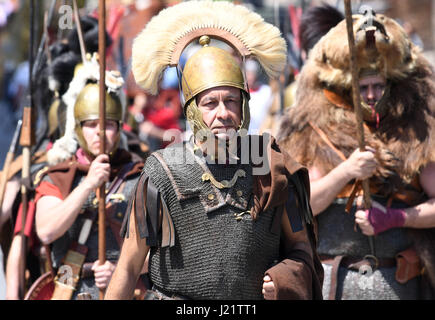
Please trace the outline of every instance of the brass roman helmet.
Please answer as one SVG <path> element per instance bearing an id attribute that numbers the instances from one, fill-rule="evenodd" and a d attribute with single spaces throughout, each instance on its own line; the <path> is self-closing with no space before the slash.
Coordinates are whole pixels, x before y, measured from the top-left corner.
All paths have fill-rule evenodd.
<path id="1" fill-rule="evenodd" d="M 74 108 L 75 127 L 75 131 L 79 144 L 84 151 L 90 154 L 90 151 L 83 136 L 82 127 L 82 121 L 99 119 L 99 85 L 96 83 L 90 83 L 84 87 L 77 97 Z M 121 128 L 123 113 L 122 105 L 119 97 L 113 92 L 110 93 L 106 91 L 106 119 L 113 120 L 118 122 L 118 128 Z M 120 129 L 118 133 L 114 147 L 109 153 L 117 149 L 120 139 Z"/>
<path id="2" fill-rule="evenodd" d="M 199 93 L 207 89 L 219 86 L 230 86 L 238 88 L 248 93 L 246 88 L 243 74 L 238 64 L 231 54 L 223 49 L 209 46 L 210 40 L 209 36 L 202 36 L 198 41 L 203 47 L 194 54 L 187 62 L 183 70 L 181 84 L 185 102 L 187 103 Z"/>
<path id="3" fill-rule="evenodd" d="M 242 120 L 240 128 L 249 128 L 249 95 L 242 69 L 232 55 L 225 50 L 210 45 L 210 38 L 218 39 L 231 46 L 243 61 L 249 57 L 255 57 L 270 77 L 277 77 L 286 65 L 287 51 L 285 40 L 281 36 L 279 29 L 265 21 L 261 16 L 245 7 L 224 1 L 220 2 L 212 1 L 186 1 L 167 8 L 161 11 L 149 21 L 145 28 L 135 39 L 132 50 L 132 71 L 137 83 L 151 94 L 157 94 L 159 77 L 167 67 L 178 67 L 180 80 L 185 101 L 184 108 L 185 113 L 195 134 L 200 129 L 207 129 L 202 119 L 202 115 L 196 104 L 195 97 L 204 90 L 220 86 L 232 86 L 240 89 L 242 93 Z M 198 39 L 202 47 L 191 57 L 187 60 L 184 70 L 180 70 L 179 61 L 181 55 L 186 47 Z"/>
<path id="4" fill-rule="evenodd" d="M 202 119 L 202 115 L 196 104 L 196 96 L 200 93 L 208 89 L 221 86 L 229 86 L 237 88 L 241 90 L 242 98 L 242 117 L 239 129 L 244 129 L 248 130 L 250 118 L 249 109 L 249 94 L 242 71 L 234 57 L 227 51 L 218 47 L 209 46 L 210 40 L 209 36 L 203 36 L 198 40 L 202 46 L 187 62 L 183 70 L 181 78 L 181 85 L 185 103 L 185 113 L 194 133 L 196 133 L 200 130 L 208 130 Z"/>
<path id="5" fill-rule="evenodd" d="M 84 139 L 81 124 L 84 120 L 90 120 L 99 118 L 99 70 L 98 55 L 94 54 L 89 60 L 83 62 L 83 67 L 76 68 L 74 77 L 69 84 L 68 90 L 62 95 L 61 99 L 63 103 L 58 106 L 58 116 L 60 121 L 65 122 L 64 128 L 61 133 L 62 137 L 55 141 L 52 148 L 47 153 L 47 160 L 50 165 L 55 165 L 70 158 L 77 150 L 78 143 L 88 155 L 92 156 Z M 121 103 L 123 80 L 119 72 L 113 70 L 105 72 L 106 98 L 106 118 L 117 121 L 120 127 L 123 117 L 123 104 Z M 120 141 L 120 131 L 115 142 L 115 147 L 112 151 L 116 150 Z"/>

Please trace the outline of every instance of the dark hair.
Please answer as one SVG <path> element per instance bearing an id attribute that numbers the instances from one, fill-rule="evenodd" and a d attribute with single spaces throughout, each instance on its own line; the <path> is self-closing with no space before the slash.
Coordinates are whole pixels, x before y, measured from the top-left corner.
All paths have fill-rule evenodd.
<path id="1" fill-rule="evenodd" d="M 96 18 L 89 16 L 82 16 L 80 20 L 86 51 L 91 54 L 98 51 L 98 21 Z M 80 45 L 78 35 L 77 28 L 74 28 L 68 35 L 67 37 L 70 48 L 74 53 L 80 54 Z M 109 47 L 112 43 L 112 39 L 106 31 L 106 46 Z"/>
<path id="2" fill-rule="evenodd" d="M 51 59 L 51 63 L 49 66 L 45 52 L 41 60 L 41 67 L 39 72 L 35 79 L 34 84 L 36 88 L 34 91 L 34 103 L 42 110 L 47 109 L 50 107 L 54 94 L 49 88 L 49 77 L 52 77 L 64 86 L 68 86 L 71 80 L 67 76 L 68 70 L 63 67 L 57 67 L 59 59 L 63 56 L 68 53 L 69 49 L 68 45 L 59 41 L 51 45 L 49 48 Z M 63 94 L 64 92 L 62 87 L 59 93 Z M 53 70 L 54 65 L 56 70 L 54 73 Z"/>
<path id="3" fill-rule="evenodd" d="M 68 90 L 69 84 L 73 78 L 76 65 L 81 61 L 81 56 L 70 51 L 63 54 L 54 59 L 50 67 L 50 72 L 53 78 L 58 82 L 59 86 L 58 90 L 61 96 Z"/>
<path id="4" fill-rule="evenodd" d="M 300 29 L 300 37 L 301 48 L 308 53 L 315 45 L 331 28 L 335 27 L 338 23 L 344 19 L 344 15 L 337 9 L 327 4 L 322 3 L 322 5 L 309 8 L 303 14 L 301 18 Z"/>

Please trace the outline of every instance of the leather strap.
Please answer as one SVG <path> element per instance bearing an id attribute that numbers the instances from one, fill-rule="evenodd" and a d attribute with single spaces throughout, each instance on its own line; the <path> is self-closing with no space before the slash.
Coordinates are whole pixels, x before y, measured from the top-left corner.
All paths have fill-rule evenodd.
<path id="1" fill-rule="evenodd" d="M 107 193 L 106 194 L 105 203 L 107 204 L 108 203 L 110 199 L 110 195 L 117 191 L 120 186 L 124 181 L 125 178 L 127 174 L 133 167 L 135 163 L 133 162 L 129 162 L 121 169 L 109 188 Z"/>
<path id="2" fill-rule="evenodd" d="M 175 229 L 170 215 L 169 210 L 165 202 L 162 200 L 162 219 L 161 225 L 162 235 L 161 248 L 169 246 L 172 247 L 175 245 Z"/>
<path id="3" fill-rule="evenodd" d="M 310 121 L 309 120 L 309 124 L 312 128 L 321 138 L 343 161 L 346 161 L 347 159 L 343 153 L 334 146 L 328 137 L 320 128 L 315 125 Z M 349 196 L 346 206 L 345 210 L 348 214 L 349 213 L 353 204 L 354 199 L 361 186 L 361 182 L 356 180 L 352 187 L 352 190 Z M 341 193 L 344 191 L 340 192 Z"/>
<path id="4" fill-rule="evenodd" d="M 297 205 L 296 200 L 294 188 L 289 188 L 289 193 L 288 198 L 285 205 L 286 210 L 292 230 L 294 233 L 302 230 L 303 228 L 300 210 Z"/>
<path id="5" fill-rule="evenodd" d="M 339 267 L 344 256 L 336 256 L 333 260 L 332 264 L 331 277 L 330 288 L 328 300 L 336 300 L 337 283 Z"/>
<path id="6" fill-rule="evenodd" d="M 361 181 L 357 180 L 353 185 L 351 193 L 349 196 L 345 209 L 345 212 L 350 213 L 351 209 L 353 205 L 354 200 L 357 194 L 361 189 L 362 188 L 362 184 Z"/>
<path id="7" fill-rule="evenodd" d="M 142 239 L 145 238 L 148 246 L 155 246 L 160 245 L 163 247 L 169 246 L 171 247 L 175 245 L 175 229 L 168 209 L 161 196 L 160 192 L 144 171 L 135 187 L 134 195 L 130 200 L 122 226 L 120 233 L 122 237 L 128 237 L 129 231 L 130 215 L 134 213 L 130 212 L 134 209 L 136 224 L 139 230 L 139 234 Z M 161 234 L 161 244 L 158 240 Z"/>
<path id="8" fill-rule="evenodd" d="M 137 184 L 136 189 L 135 195 L 132 199 L 132 209 L 134 209 L 136 223 L 138 227 L 141 238 L 149 238 L 149 231 L 147 227 L 147 217 L 146 212 L 143 214 L 145 206 L 144 198 L 145 194 L 145 189 L 147 182 L 149 178 L 143 171 Z M 128 231 L 129 225 L 128 218 L 124 221 L 126 221 L 126 227 Z M 127 209 L 127 214 L 131 213 Z"/>
<path id="9" fill-rule="evenodd" d="M 139 230 L 139 234 L 141 238 L 146 238 L 147 245 L 152 246 L 157 245 L 157 235 L 159 226 L 161 205 L 160 202 L 160 194 L 159 192 L 147 174 L 143 171 L 135 187 L 134 195 L 130 200 L 127 209 L 125 218 L 120 232 L 122 237 L 128 237 L 130 220 L 130 215 L 134 213 L 135 214 L 136 224 Z"/>
<path id="10" fill-rule="evenodd" d="M 152 243 L 157 242 L 158 224 L 159 216 L 161 208 L 160 203 L 160 193 L 156 186 L 152 183 L 151 179 L 148 179 L 147 191 L 146 204 L 146 208 L 151 225 L 151 230 L 149 230 L 150 235 L 147 239 L 147 245 Z"/>
<path id="11" fill-rule="evenodd" d="M 305 224 L 311 224 L 314 219 L 309 201 L 309 188 L 308 175 L 304 175 L 304 171 L 299 170 L 289 176 L 288 191 L 288 197 L 285 206 L 291 227 L 293 232 L 297 232 L 303 230 Z"/>
<path id="12" fill-rule="evenodd" d="M 308 121 L 309 124 L 312 128 L 321 138 L 343 161 L 346 161 L 347 159 L 343 153 L 333 145 L 329 138 L 327 136 L 320 128 L 315 125 L 310 121 Z"/>
<path id="13" fill-rule="evenodd" d="M 391 268 L 396 266 L 396 258 L 376 258 L 376 260 L 370 256 L 363 257 L 343 256 L 343 260 L 341 262 L 340 266 L 353 270 L 358 271 L 361 266 L 366 265 L 370 266 L 374 268 Z M 333 265 L 336 256 L 332 256 L 328 255 L 320 254 L 320 259 L 323 264 Z"/>
<path id="14" fill-rule="evenodd" d="M 134 162 L 130 162 L 124 166 L 120 171 L 111 185 L 107 193 L 105 198 L 106 208 L 110 200 L 110 195 L 111 195 L 118 191 L 122 191 L 125 185 L 125 178 L 128 173 L 132 169 L 135 164 Z M 120 235 L 119 231 L 120 231 L 121 224 L 117 224 L 112 217 L 110 217 L 117 213 L 110 209 L 106 211 L 106 218 L 108 222 L 113 234 L 115 237 L 120 248 L 121 248 L 122 241 Z"/>
<path id="15" fill-rule="evenodd" d="M 113 234 L 114 235 L 116 240 L 119 247 L 120 249 L 122 246 L 122 242 L 123 242 L 120 235 L 121 223 L 114 218 L 116 217 L 114 217 L 117 213 L 117 211 L 113 210 L 116 208 L 116 204 L 115 206 L 106 206 L 106 218 Z M 119 187 L 118 192 L 122 192 L 123 189 L 125 185 L 125 183 L 124 183 Z"/>

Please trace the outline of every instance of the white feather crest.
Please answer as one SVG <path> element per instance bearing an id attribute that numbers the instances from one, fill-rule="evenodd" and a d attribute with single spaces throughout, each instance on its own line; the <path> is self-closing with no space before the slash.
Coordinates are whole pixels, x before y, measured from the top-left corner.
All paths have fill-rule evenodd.
<path id="1" fill-rule="evenodd" d="M 223 1 L 216 2 L 212 1 L 187 1 L 165 9 L 151 19 L 144 29 L 134 40 L 132 51 L 132 69 L 136 82 L 151 94 L 156 94 L 158 89 L 158 80 L 165 68 L 169 66 L 177 43 L 185 36 L 193 31 L 204 28 L 210 28 L 224 30 L 230 33 L 243 43 L 251 55 L 256 58 L 270 77 L 276 77 L 285 67 L 287 56 L 287 50 L 285 41 L 281 36 L 279 29 L 268 23 L 258 14 L 241 5 L 235 5 L 229 2 Z"/>
<path id="2" fill-rule="evenodd" d="M 63 136 L 55 141 L 52 148 L 47 153 L 47 161 L 49 165 L 54 165 L 66 160 L 74 154 L 77 148 L 78 144 L 75 133 L 74 107 L 76 99 L 88 80 L 94 78 L 92 75 L 96 73 L 91 71 L 93 65 L 85 65 L 77 70 L 77 72 L 70 84 L 68 89 L 62 97 L 63 101 L 67 107 L 66 114 L 65 132 Z"/>

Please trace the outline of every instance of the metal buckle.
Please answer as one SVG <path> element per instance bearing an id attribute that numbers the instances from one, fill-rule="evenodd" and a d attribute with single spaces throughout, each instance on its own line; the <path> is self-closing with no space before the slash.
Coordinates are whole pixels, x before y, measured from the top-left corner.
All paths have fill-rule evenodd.
<path id="1" fill-rule="evenodd" d="M 375 270 L 377 269 L 379 265 L 379 261 L 377 257 L 373 255 L 369 254 L 364 256 L 364 260 L 372 260 L 374 263 L 374 265 L 371 263 L 372 268 Z"/>
<path id="2" fill-rule="evenodd" d="M 250 210 L 246 210 L 248 211 L 244 211 L 239 213 L 234 213 L 235 219 L 238 221 L 242 220 L 242 216 L 245 214 L 250 214 L 251 211 Z"/>

